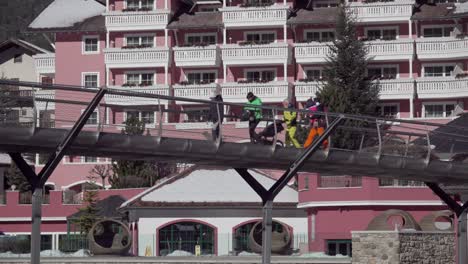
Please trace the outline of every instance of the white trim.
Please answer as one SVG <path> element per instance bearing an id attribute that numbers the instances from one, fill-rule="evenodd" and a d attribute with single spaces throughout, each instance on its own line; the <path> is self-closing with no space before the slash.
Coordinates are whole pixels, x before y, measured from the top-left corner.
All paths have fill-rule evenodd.
<path id="1" fill-rule="evenodd" d="M 346 207 L 355 206 L 435 206 L 446 205 L 442 201 L 434 200 L 415 200 L 411 201 L 403 200 L 383 200 L 379 201 L 371 200 L 364 200 L 360 201 L 330 201 L 312 202 L 298 203 L 297 208 L 323 207 L 343 207 L 348 206 Z"/>
<path id="2" fill-rule="evenodd" d="M 124 83 L 128 83 L 127 76 L 127 74 L 138 74 L 139 76 L 139 84 L 143 83 L 142 82 L 142 74 L 153 74 L 153 84 L 150 86 L 156 86 L 156 77 L 157 79 L 156 72 L 154 71 L 148 70 L 144 70 L 142 71 L 124 71 Z"/>
<path id="3" fill-rule="evenodd" d="M 388 26 L 384 27 L 374 26 L 368 26 L 370 27 L 365 27 L 364 31 L 366 39 L 367 37 L 368 39 L 368 31 L 371 30 L 380 30 L 381 37 L 383 37 L 383 30 L 396 30 L 396 39 L 399 39 L 399 26 Z"/>
<path id="4" fill-rule="evenodd" d="M 97 86 L 95 87 L 88 87 L 91 88 L 96 88 L 100 87 L 100 73 L 98 72 L 82 72 L 81 75 L 81 84 L 84 88 L 85 84 L 85 76 L 88 75 L 96 75 L 97 77 Z"/>
<path id="5" fill-rule="evenodd" d="M 139 45 L 141 45 L 141 38 L 144 37 L 153 37 L 153 45 L 151 48 L 157 47 L 156 46 L 156 34 L 154 33 L 126 33 L 128 34 L 124 34 L 123 41 L 123 46 L 127 46 L 127 37 L 138 37 L 139 39 Z"/>
<path id="6" fill-rule="evenodd" d="M 311 231 L 310 235 L 310 239 L 313 243 L 315 241 L 316 237 L 316 215 L 313 211 L 311 214 L 311 225 L 310 229 Z"/>
<path id="7" fill-rule="evenodd" d="M 97 162 L 84 162 L 84 156 L 80 156 L 78 155 L 74 156 L 77 157 L 77 161 L 79 158 L 79 161 L 75 162 L 70 162 L 69 160 L 70 155 L 66 155 L 62 160 L 64 165 L 77 165 L 96 164 L 111 164 L 111 161 L 110 161 L 106 158 L 95 157 L 97 158 Z"/>
<path id="8" fill-rule="evenodd" d="M 320 41 L 322 41 L 322 32 L 333 32 L 336 38 L 336 30 L 333 28 L 327 28 L 325 29 L 305 29 L 303 33 L 303 40 L 307 40 L 307 33 L 314 32 L 320 32 Z"/>
<path id="9" fill-rule="evenodd" d="M 400 118 L 400 103 L 398 102 L 388 102 L 384 103 L 379 103 L 378 106 L 381 107 L 381 113 L 383 117 L 384 112 L 384 110 L 383 112 L 385 106 L 396 106 L 397 108 L 397 114 L 396 118 Z"/>
<path id="10" fill-rule="evenodd" d="M 458 63 L 422 63 L 421 66 L 421 78 L 438 78 L 449 77 L 453 75 L 447 76 L 445 74 L 445 69 L 448 65 L 450 68 L 450 66 L 454 67 L 454 71 Z M 438 67 L 436 66 L 440 66 L 444 67 L 444 76 L 425 76 L 425 68 L 428 67 Z"/>
<path id="11" fill-rule="evenodd" d="M 218 36 L 217 32 L 203 32 L 205 33 L 199 32 L 201 33 L 186 33 L 184 36 L 184 44 L 187 44 L 188 42 L 188 38 L 191 37 L 200 37 L 202 38 L 204 36 L 214 36 L 215 38 L 215 46 L 218 42 Z M 210 45 L 212 45 L 211 43 Z"/>
<path id="12" fill-rule="evenodd" d="M 153 0 L 153 11 L 156 10 L 156 1 L 158 0 Z M 142 5 L 141 0 L 138 0 L 138 8 L 142 8 Z M 127 1 L 129 0 L 125 0 L 123 1 L 124 3 L 124 9 L 126 9 L 128 5 L 127 6 Z"/>
<path id="13" fill-rule="evenodd" d="M 400 77 L 400 73 L 399 64 L 368 64 L 367 68 L 366 69 L 366 73 L 367 77 L 369 75 L 368 70 L 371 69 L 375 69 L 379 68 L 383 75 L 384 70 L 382 69 L 387 68 L 396 68 L 397 72 L 395 79 L 399 79 Z"/>
<path id="14" fill-rule="evenodd" d="M 303 67 L 303 75 L 304 79 L 310 78 L 307 75 L 307 71 L 310 70 L 319 70 L 320 72 L 320 78 L 323 78 L 323 72 L 324 68 L 323 67 L 315 66 L 305 66 L 307 67 Z"/>
<path id="15" fill-rule="evenodd" d="M 454 29 L 456 25 L 454 24 L 436 24 L 434 25 L 421 25 L 421 30 L 420 34 L 422 34 L 418 37 L 423 38 L 428 38 L 432 39 L 439 38 L 450 38 L 451 36 L 433 37 L 424 37 L 424 29 L 429 28 L 441 28 L 452 27 Z M 451 34 L 453 31 L 452 29 Z"/>
<path id="16" fill-rule="evenodd" d="M 275 31 L 245 31 L 244 34 L 244 41 L 248 41 L 247 39 L 247 35 L 252 34 L 256 34 L 260 35 L 260 41 L 264 41 L 261 39 L 262 34 L 274 34 L 274 41 L 271 43 L 277 43 L 277 32 Z"/>
<path id="17" fill-rule="evenodd" d="M 218 70 L 187 70 L 189 71 L 184 71 L 184 80 L 187 81 L 188 81 L 188 74 L 193 73 L 214 73 L 215 75 L 215 82 L 213 83 L 219 83 L 218 76 Z"/>
<path id="18" fill-rule="evenodd" d="M 62 186 L 61 189 L 63 190 L 67 190 L 72 187 L 86 183 L 88 183 L 92 184 L 102 187 L 104 186 L 99 182 L 97 181 L 84 180 L 80 180 L 82 181 L 78 181 L 65 186 Z"/>
<path id="19" fill-rule="evenodd" d="M 31 221 L 31 217 L 0 217 L 0 222 L 4 222 L 21 221 L 26 221 L 30 222 Z M 66 217 L 43 217 L 42 216 L 41 221 L 66 221 Z M 7 232 L 7 234 L 30 234 L 30 232 Z M 44 234 L 48 232 L 43 232 L 40 234 Z M 46 206 L 48 205 L 43 205 Z"/>
<path id="20" fill-rule="evenodd" d="M 247 77 L 247 73 L 250 72 L 260 72 L 269 71 L 273 71 L 275 76 L 274 80 L 271 81 L 273 82 L 277 81 L 277 68 L 244 68 L 243 77 L 246 81 Z"/>
<path id="21" fill-rule="evenodd" d="M 463 101 L 458 101 L 460 102 L 454 101 L 430 101 L 426 102 L 423 102 L 422 105 L 421 118 L 428 118 L 430 119 L 435 118 L 433 119 L 442 118 L 451 118 L 455 116 L 445 116 L 446 109 L 446 105 L 452 105 L 456 106 L 454 107 L 454 111 L 456 107 L 459 106 L 463 108 Z M 425 109 L 426 105 L 443 105 L 444 109 L 443 110 L 444 116 L 442 117 L 426 117 L 425 114 Z"/>
<path id="22" fill-rule="evenodd" d="M 99 54 L 100 52 L 100 39 L 99 35 L 83 35 L 82 38 L 82 54 L 84 55 L 88 55 Z M 85 51 L 85 40 L 88 39 L 93 39 L 91 38 L 96 38 L 97 40 L 97 51 Z"/>
<path id="23" fill-rule="evenodd" d="M 313 3 L 313 7 L 316 8 L 327 8 L 334 7 L 339 5 L 339 1 L 333 0 L 317 0 L 319 1 L 314 1 Z M 318 7 L 317 4 L 326 4 L 329 6 L 325 7 Z"/>

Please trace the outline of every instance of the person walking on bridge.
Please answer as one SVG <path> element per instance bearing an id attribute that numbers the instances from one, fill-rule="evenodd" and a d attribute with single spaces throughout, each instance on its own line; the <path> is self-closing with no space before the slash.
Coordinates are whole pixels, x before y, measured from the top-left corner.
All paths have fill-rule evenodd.
<path id="1" fill-rule="evenodd" d="M 249 111 L 250 112 L 249 117 L 249 134 L 251 142 L 255 144 L 259 137 L 255 131 L 256 128 L 258 124 L 262 118 L 262 109 L 257 107 L 262 105 L 262 103 L 261 99 L 256 96 L 251 92 L 250 91 L 247 95 L 248 105 L 250 105 L 244 108 L 245 111 Z"/>
<path id="2" fill-rule="evenodd" d="M 286 124 L 287 128 L 286 130 L 287 132 L 287 137 L 288 135 L 291 143 L 297 148 L 301 148 L 301 145 L 296 138 L 297 126 L 297 112 L 293 111 L 284 111 L 283 114 L 283 119 Z M 286 99 L 283 102 L 283 107 L 286 108 L 291 109 L 293 108 L 293 104 L 288 101 L 290 100 Z"/>

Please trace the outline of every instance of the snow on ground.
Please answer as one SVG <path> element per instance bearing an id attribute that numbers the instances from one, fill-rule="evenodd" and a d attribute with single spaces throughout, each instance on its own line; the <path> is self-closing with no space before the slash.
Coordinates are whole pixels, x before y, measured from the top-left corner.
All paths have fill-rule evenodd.
<path id="1" fill-rule="evenodd" d="M 41 257 L 85 257 L 89 256 L 88 250 L 85 250 L 81 249 L 73 253 L 66 253 L 56 250 L 47 250 L 41 251 Z M 9 251 L 9 252 L 0 253 L 0 258 L 29 258 L 30 254 L 29 253 L 23 254 L 19 254 L 13 253 Z"/>
<path id="2" fill-rule="evenodd" d="M 84 21 L 85 19 L 99 15 L 106 11 L 106 7 L 94 0 L 54 0 L 30 25 L 31 28 L 60 28 L 73 26 L 75 23 Z"/>
<path id="3" fill-rule="evenodd" d="M 243 252 L 238 253 L 238 256 L 260 256 L 260 254 L 251 252 L 241 251 Z"/>
<path id="4" fill-rule="evenodd" d="M 308 253 L 305 253 L 298 256 L 298 257 L 305 258 L 349 258 L 349 256 L 338 254 L 336 256 L 332 256 L 328 255 L 323 252 L 312 252 Z"/>
<path id="5" fill-rule="evenodd" d="M 176 250 L 171 253 L 166 256 L 192 256 L 194 255 L 190 252 L 188 252 L 181 250 Z"/>

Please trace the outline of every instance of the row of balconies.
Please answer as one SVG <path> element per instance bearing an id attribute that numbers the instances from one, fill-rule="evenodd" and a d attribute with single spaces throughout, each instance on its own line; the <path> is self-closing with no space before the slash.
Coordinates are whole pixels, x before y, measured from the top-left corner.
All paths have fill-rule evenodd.
<path id="1" fill-rule="evenodd" d="M 220 66 L 221 59 L 225 65 L 244 65 L 283 64 L 291 61 L 292 47 L 286 43 L 280 43 L 252 45 L 229 44 L 220 46 L 214 45 L 206 46 L 174 47 L 174 60 L 177 67 Z M 381 40 L 365 42 L 368 48 L 368 56 L 375 61 L 387 61 L 410 60 L 417 56 L 420 60 L 443 59 L 462 59 L 468 57 L 468 39 L 451 39 L 444 39 L 402 39 L 385 41 Z M 148 67 L 164 67 L 170 64 L 170 48 L 155 48 L 133 49 L 110 48 L 104 50 L 106 64 L 109 68 Z M 296 62 L 302 64 L 325 63 L 327 56 L 330 52 L 329 43 L 315 42 L 308 43 L 297 43 L 293 44 Z"/>
<path id="2" fill-rule="evenodd" d="M 275 82 L 255 83 L 190 84 L 186 85 L 176 84 L 172 86 L 174 96 L 205 100 L 209 98 L 213 91 L 219 87 L 221 90 L 224 100 L 228 102 L 245 102 L 245 95 L 250 91 L 257 95 L 265 102 L 279 102 L 288 97 L 290 91 L 294 88 L 296 97 L 298 101 L 304 101 L 314 95 L 322 87 L 323 83 L 318 81 L 289 83 L 285 81 L 273 81 Z M 380 100 L 396 100 L 400 99 L 404 100 L 414 98 L 416 92 L 418 98 L 423 99 L 468 97 L 468 78 L 460 78 L 431 78 L 405 79 L 382 80 L 379 82 L 381 91 L 380 96 Z M 128 97 L 117 95 L 106 95 L 106 102 L 121 105 L 144 104 L 154 104 L 154 99 L 138 99 L 138 102 Z M 143 89 L 134 89 L 118 86 L 113 86 L 112 88 L 151 93 L 152 94 L 170 95 L 170 86 L 156 86 Z"/>
<path id="3" fill-rule="evenodd" d="M 175 66 L 182 67 L 211 66 L 220 66 L 221 58 L 226 65 L 267 64 L 285 64 L 291 59 L 291 46 L 285 43 L 272 43 L 260 45 L 247 45 L 231 44 L 220 46 L 213 45 L 207 46 L 173 47 Z M 374 61 L 407 60 L 414 58 L 415 53 L 420 60 L 443 59 L 459 59 L 468 58 L 468 39 L 445 38 L 435 39 L 422 39 L 415 40 L 411 39 L 366 41 L 369 55 Z M 104 50 L 106 65 L 110 68 L 119 68 L 168 67 L 170 59 L 170 48 L 151 48 L 131 49 L 111 48 Z M 330 51 L 329 43 L 312 42 L 308 43 L 293 43 L 296 62 L 301 64 L 324 63 Z M 55 54 L 40 54 L 34 56 L 37 71 L 41 74 L 55 73 Z"/>
<path id="4" fill-rule="evenodd" d="M 258 7 L 249 7 L 231 6 L 220 8 L 222 15 L 222 20 L 225 27 L 273 26 L 286 25 L 288 17 L 289 9 L 288 5 L 276 3 L 270 6 Z M 152 11 L 135 11 L 131 12 L 111 11 L 104 14 L 106 18 L 105 23 L 108 31 L 137 30 L 158 30 L 165 29 L 170 19 L 171 13 L 167 10 L 156 10 Z M 352 12 L 356 14 L 359 20 L 363 22 L 381 22 L 402 21 L 409 20 L 412 14 L 412 9 L 413 3 L 410 1 L 397 1 L 399 2 L 359 3 L 350 3 L 350 8 Z"/>

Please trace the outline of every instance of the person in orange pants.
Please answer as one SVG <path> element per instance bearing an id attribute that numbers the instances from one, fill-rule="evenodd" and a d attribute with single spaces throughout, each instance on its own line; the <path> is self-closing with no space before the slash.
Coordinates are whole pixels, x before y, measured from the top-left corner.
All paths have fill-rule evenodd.
<path id="1" fill-rule="evenodd" d="M 323 126 L 319 126 L 318 124 L 318 120 L 314 120 L 313 126 L 312 127 L 304 144 L 304 148 L 306 148 L 312 144 L 317 135 L 320 136 L 324 133 L 324 129 Z M 326 139 L 322 144 L 323 147 L 326 148 L 328 144 L 328 142 Z"/>

